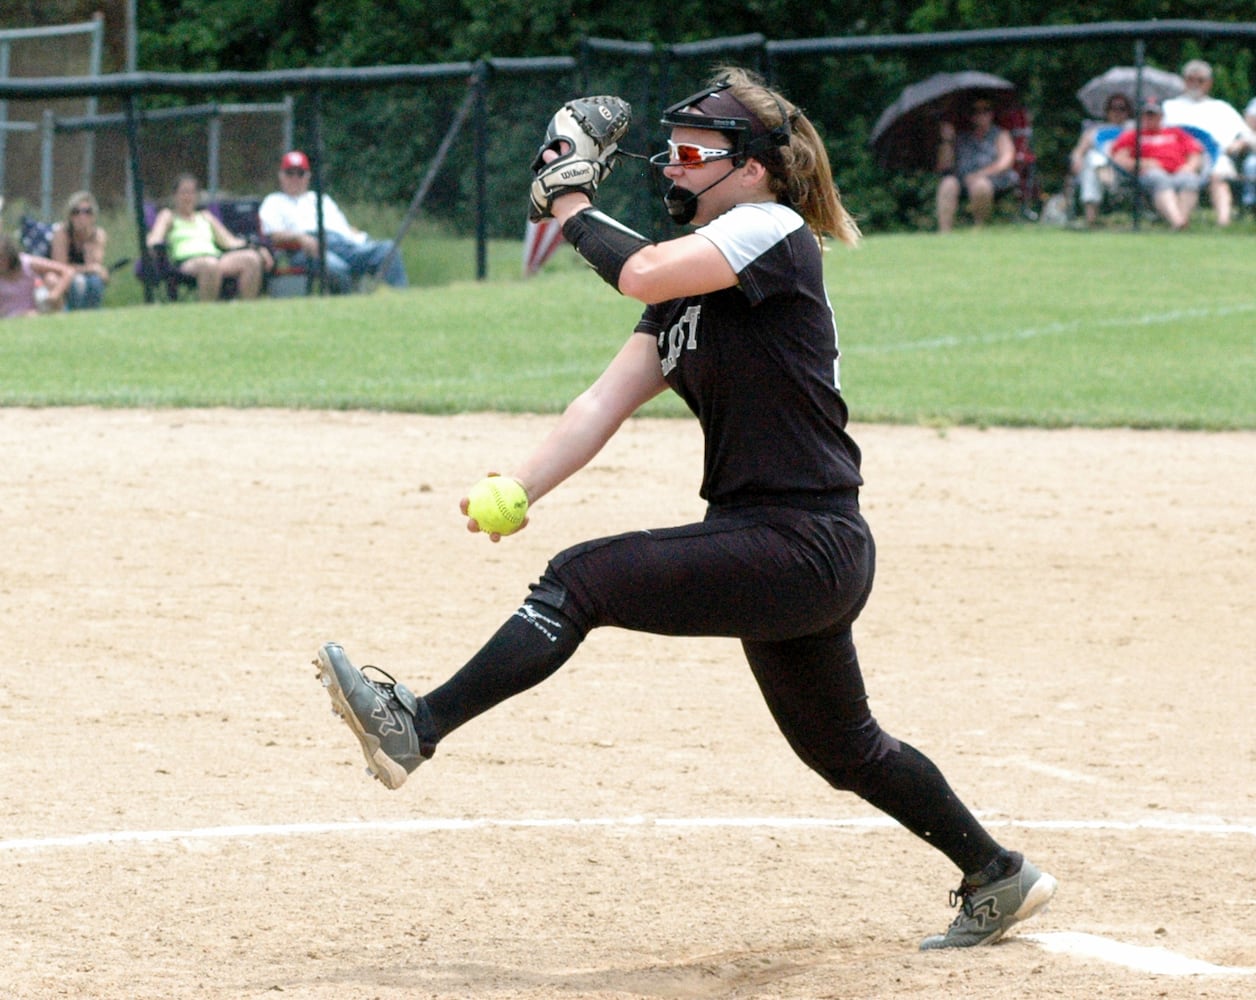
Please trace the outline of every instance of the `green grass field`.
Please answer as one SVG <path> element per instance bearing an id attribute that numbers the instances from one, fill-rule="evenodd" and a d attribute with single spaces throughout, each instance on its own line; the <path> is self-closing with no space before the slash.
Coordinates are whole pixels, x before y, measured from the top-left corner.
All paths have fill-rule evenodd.
<path id="1" fill-rule="evenodd" d="M 829 289 L 841 330 L 843 388 L 855 420 L 949 424 L 1256 429 L 1256 244 L 1250 219 L 1225 232 L 1202 227 L 1176 236 L 1156 227 L 1083 233 L 1020 224 L 938 235 L 870 236 L 859 250 L 834 249 L 827 257 Z M 306 298 L 223 304 L 112 305 L 104 310 L 0 323 L 0 406 L 185 406 L 359 408 L 441 413 L 477 410 L 555 412 L 594 378 L 630 330 L 641 307 L 611 291 L 564 248 L 538 278 L 520 279 L 520 245 L 505 240 L 490 247 L 490 281 L 475 283 L 472 243 L 422 228 L 407 241 L 406 256 L 416 288 L 343 298 Z M 109 301 L 138 301 L 129 272 L 119 277 Z M 679 402 L 667 396 L 646 409 L 656 415 L 681 414 Z"/>

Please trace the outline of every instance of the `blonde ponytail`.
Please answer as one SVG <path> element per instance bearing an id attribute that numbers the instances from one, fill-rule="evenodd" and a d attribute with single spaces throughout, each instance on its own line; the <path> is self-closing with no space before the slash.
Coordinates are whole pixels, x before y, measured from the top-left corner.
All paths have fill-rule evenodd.
<path id="1" fill-rule="evenodd" d="M 769 130 L 778 127 L 787 117 L 790 131 L 789 145 L 774 147 L 774 154 L 761 159 L 770 174 L 770 187 L 780 200 L 794 206 L 817 238 L 830 236 L 849 246 L 856 246 L 861 236 L 858 225 L 843 205 L 823 142 L 810 121 L 801 110 L 764 84 L 758 76 L 742 68 L 725 66 L 717 69 L 711 84 L 727 80 L 731 94 Z"/>

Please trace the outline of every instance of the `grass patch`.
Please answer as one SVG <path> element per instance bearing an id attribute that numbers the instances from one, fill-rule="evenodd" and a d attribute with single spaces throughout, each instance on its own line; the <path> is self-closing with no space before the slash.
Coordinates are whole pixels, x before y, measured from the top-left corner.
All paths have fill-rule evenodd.
<path id="1" fill-rule="evenodd" d="M 829 289 L 841 330 L 843 388 L 856 420 L 885 422 L 1164 427 L 1203 429 L 1256 428 L 1256 301 L 1249 288 L 1255 255 L 1248 221 L 1229 230 L 1070 233 L 1031 226 L 1001 226 L 979 233 L 872 236 L 857 252 L 835 249 L 826 258 Z M 189 406 L 355 408 L 443 413 L 480 410 L 554 412 L 595 378 L 631 330 L 641 306 L 610 291 L 565 247 L 537 279 L 520 279 L 520 244 L 505 240 L 491 248 L 489 282 L 475 282 L 473 241 L 421 230 L 408 238 L 408 253 L 435 271 L 465 261 L 465 273 L 431 285 L 343 298 L 264 300 L 251 303 L 114 306 L 99 311 L 0 323 L 0 405 Z M 654 415 L 682 414 L 684 406 L 669 393 L 646 409 Z"/>
<path id="2" fill-rule="evenodd" d="M 1212 428 L 1256 427 L 1256 349 L 1250 334 L 1256 315 L 1248 274 L 1255 260 L 1249 232 L 1075 232 L 1013 226 L 986 232 L 961 231 L 949 237 L 895 236 L 870 239 L 858 252 L 830 254 L 829 287 L 841 330 L 843 387 L 860 419 L 1053 426 L 1065 425 Z"/>

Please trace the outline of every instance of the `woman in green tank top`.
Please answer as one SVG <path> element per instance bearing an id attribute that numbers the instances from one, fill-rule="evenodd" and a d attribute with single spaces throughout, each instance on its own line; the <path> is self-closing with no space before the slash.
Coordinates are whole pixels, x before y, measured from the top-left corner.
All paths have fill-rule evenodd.
<path id="1" fill-rule="evenodd" d="M 250 247 L 247 241 L 233 234 L 211 213 L 198 207 L 200 192 L 197 177 L 185 173 L 176 180 L 171 207 L 159 211 L 147 238 L 149 247 L 165 244 L 172 263 L 183 273 L 196 278 L 199 300 L 214 301 L 220 296 L 223 278 L 235 278 L 239 298 L 256 298 L 260 291 L 264 275 L 273 265 L 273 259 L 265 247 Z"/>

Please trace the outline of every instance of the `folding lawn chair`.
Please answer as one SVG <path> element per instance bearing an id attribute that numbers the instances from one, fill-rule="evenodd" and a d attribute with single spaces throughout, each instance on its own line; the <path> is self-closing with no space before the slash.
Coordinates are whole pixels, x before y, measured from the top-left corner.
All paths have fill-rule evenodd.
<path id="1" fill-rule="evenodd" d="M 1135 185 L 1134 175 L 1111 160 L 1110 155 L 1112 144 L 1125 128 L 1118 125 L 1105 125 L 1096 131 L 1093 148 L 1108 159 L 1102 170 L 1107 171 L 1103 186 L 1105 194 L 1104 202 L 1109 207 L 1128 199 L 1132 209 L 1136 203 L 1139 213 L 1154 216 L 1155 210 L 1151 197 L 1146 191 Z M 1201 176 L 1205 181 L 1201 188 L 1201 194 L 1206 193 L 1208 188 L 1206 181 L 1217 158 L 1219 150 L 1217 143 L 1209 133 L 1195 126 L 1181 125 L 1175 126 L 1190 134 L 1199 141 L 1204 150 Z"/>
<path id="2" fill-rule="evenodd" d="M 1014 167 L 1019 178 L 1018 191 L 1021 215 L 1032 222 L 1038 218 L 1042 198 L 1040 185 L 1036 171 L 1036 157 L 1032 143 L 1033 134 L 1032 115 L 1024 106 L 1008 105 L 996 113 L 996 124 L 1010 133 L 1016 153 Z"/>
<path id="3" fill-rule="evenodd" d="M 313 284 L 313 271 L 302 264 L 294 263 L 294 256 L 299 250 L 299 244 L 281 243 L 262 233 L 259 213 L 261 200 L 253 198 L 220 201 L 216 206 L 218 216 L 228 229 L 257 245 L 264 246 L 272 255 L 274 267 L 264 278 L 264 291 L 274 297 L 286 297 L 308 294 Z"/>
<path id="4" fill-rule="evenodd" d="M 210 202 L 203 207 L 225 224 L 228 230 L 253 244 L 266 247 L 276 259 L 276 269 L 264 278 L 267 285 L 278 277 L 300 276 L 308 288 L 308 279 L 303 268 L 297 267 L 288 262 L 281 264 L 281 253 L 261 234 L 258 213 L 260 201 L 256 199 L 236 199 Z M 137 266 L 137 276 L 150 288 L 164 288 L 166 299 L 171 302 L 196 297 L 197 279 L 182 272 L 172 262 L 164 244 L 149 248 L 151 274 L 144 274 L 143 258 Z M 237 285 L 235 278 L 229 277 L 223 279 L 220 299 L 230 299 L 236 295 Z M 144 210 L 146 231 L 152 228 L 158 210 L 155 205 L 146 202 Z"/>

